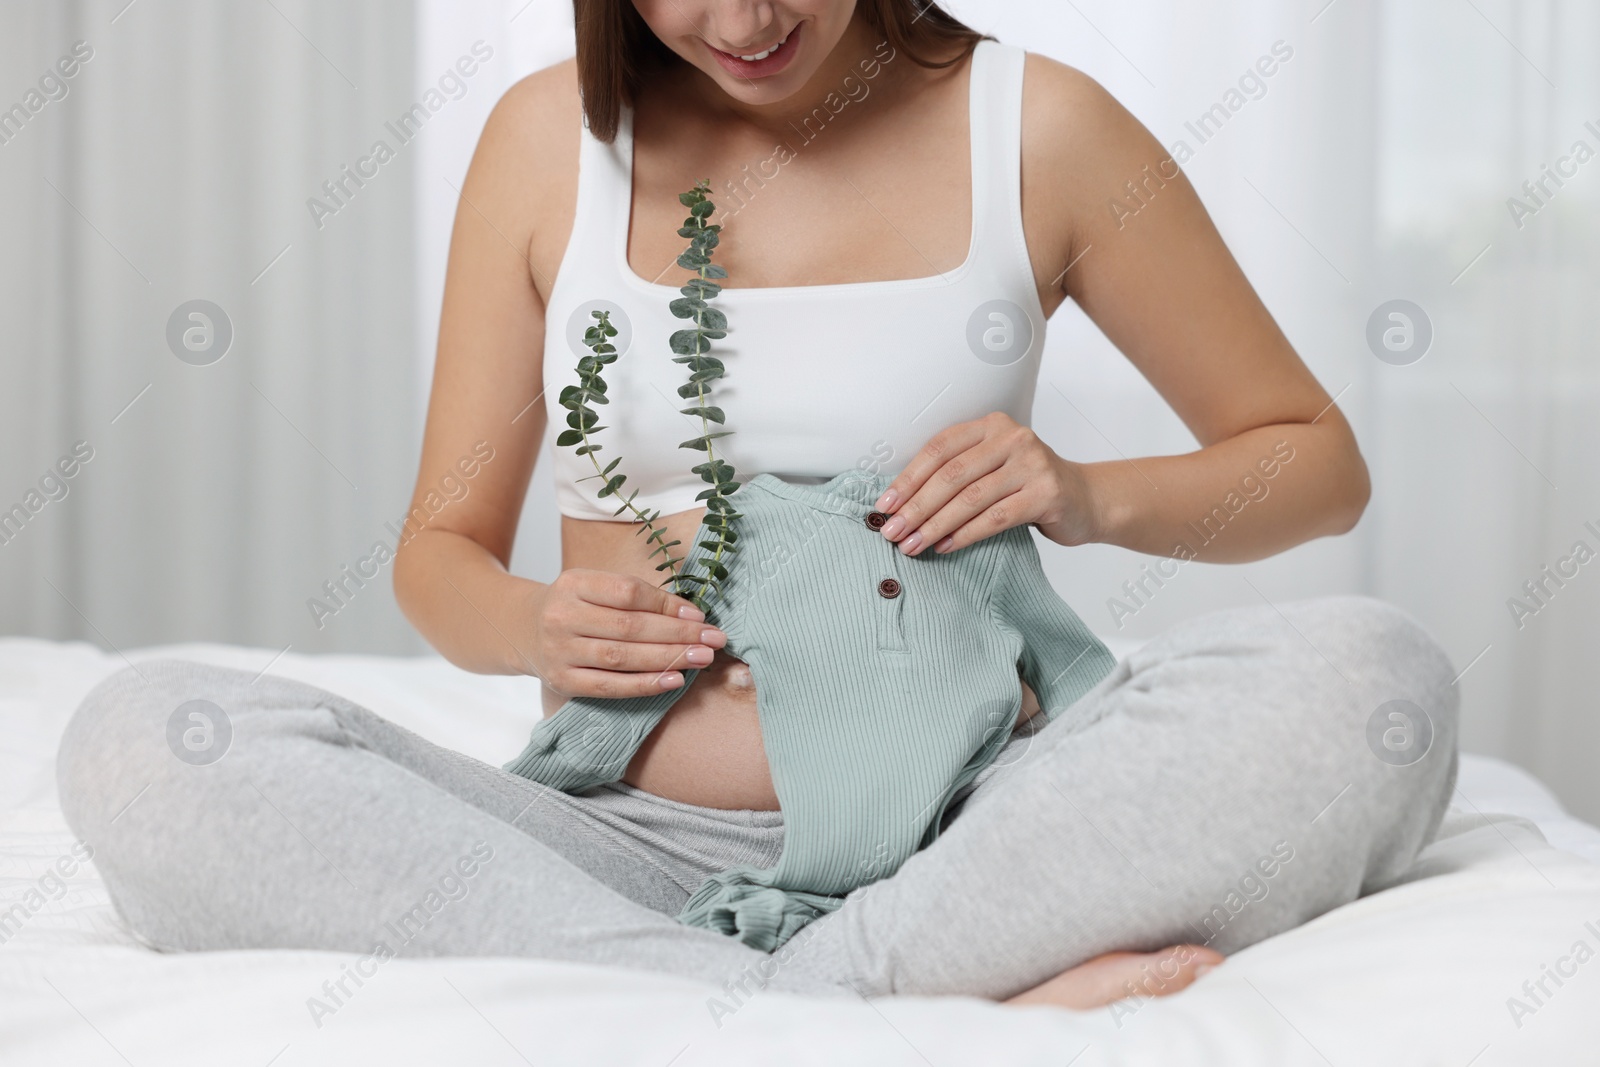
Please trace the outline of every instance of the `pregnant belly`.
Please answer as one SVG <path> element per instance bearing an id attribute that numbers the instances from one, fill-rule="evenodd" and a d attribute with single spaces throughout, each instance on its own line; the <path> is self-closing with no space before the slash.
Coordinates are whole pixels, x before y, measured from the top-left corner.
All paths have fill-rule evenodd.
<path id="1" fill-rule="evenodd" d="M 710 666 L 701 670 L 687 693 L 665 714 L 631 761 L 622 781 L 653 794 L 682 803 L 725 810 L 780 810 L 761 736 L 754 681 L 746 663 L 719 653 Z M 1040 711 L 1034 692 L 1023 682 L 1019 724 Z"/>
<path id="2" fill-rule="evenodd" d="M 780 810 L 760 733 L 755 686 L 748 665 L 720 652 L 652 731 L 630 763 L 622 781 L 653 794 L 683 803 L 720 809 Z M 652 581 L 658 580 L 646 555 L 640 551 L 634 524 L 562 519 L 564 566 L 620 571 Z M 672 515 L 665 520 L 670 539 L 690 541 L 703 511 Z M 1024 683 L 1019 721 L 1029 718 L 1040 709 L 1033 693 Z M 563 701 L 548 689 L 544 693 L 544 715 L 553 715 Z"/>
<path id="3" fill-rule="evenodd" d="M 656 795 L 685 803 L 721 809 L 778 810 L 780 806 L 774 789 L 761 737 L 754 684 L 747 664 L 719 653 L 711 666 L 701 671 L 688 691 L 666 714 L 635 755 L 622 780 Z"/>

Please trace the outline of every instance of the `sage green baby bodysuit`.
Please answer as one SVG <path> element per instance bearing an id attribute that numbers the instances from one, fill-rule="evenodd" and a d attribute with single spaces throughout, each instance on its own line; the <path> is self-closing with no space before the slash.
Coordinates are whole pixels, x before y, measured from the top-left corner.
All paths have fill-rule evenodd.
<path id="1" fill-rule="evenodd" d="M 703 882 L 677 917 L 686 924 L 716 929 L 769 952 L 814 918 L 837 908 L 846 892 L 892 873 L 915 851 L 933 840 L 952 796 L 992 761 L 1008 738 L 1020 709 L 1019 669 L 1052 721 L 1111 670 L 1115 659 L 1047 583 L 1029 529 L 1017 527 L 953 553 L 905 557 L 878 532 L 885 518 L 871 507 L 891 479 L 850 470 L 821 485 L 789 483 L 766 473 L 750 479 L 737 493 L 739 548 L 712 619 L 728 635 L 727 652 L 748 663 L 755 683 L 762 740 L 786 827 L 783 852 L 773 868 L 734 867 Z M 621 700 L 576 697 L 535 727 L 525 750 L 504 769 L 571 793 L 619 780 L 640 744 L 695 678 L 691 670 L 683 687 L 654 696 Z"/>

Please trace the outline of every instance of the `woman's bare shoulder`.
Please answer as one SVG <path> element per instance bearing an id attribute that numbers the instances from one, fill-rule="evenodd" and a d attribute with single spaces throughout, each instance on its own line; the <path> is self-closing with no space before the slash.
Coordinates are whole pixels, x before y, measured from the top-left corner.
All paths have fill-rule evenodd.
<path id="1" fill-rule="evenodd" d="M 561 195 L 575 188 L 581 124 L 581 106 L 574 60 L 570 59 L 528 75 L 509 87 L 493 108 L 476 147 L 464 193 L 475 198 L 482 196 L 501 218 L 525 232 L 533 226 L 540 203 L 565 202 Z"/>
<path id="2" fill-rule="evenodd" d="M 1023 110 L 1027 147 L 1050 162 L 1065 168 L 1067 173 L 1086 174 L 1130 156 L 1142 156 L 1160 145 L 1153 136 L 1104 86 L 1084 72 L 1041 54 L 1027 53 Z"/>
<path id="3" fill-rule="evenodd" d="M 1096 80 L 1080 70 L 1040 54 L 1028 53 L 1025 67 L 1023 113 L 1023 149 L 1024 185 L 1043 194 L 1030 213 L 1044 210 L 1039 220 L 1049 233 L 1081 232 L 1085 221 L 1103 212 L 1107 198 L 1117 195 L 1126 182 L 1139 178 L 1146 166 L 1159 167 L 1168 154 L 1152 133 Z"/>
<path id="4" fill-rule="evenodd" d="M 525 135 L 548 134 L 562 129 L 578 116 L 580 101 L 575 59 L 568 59 L 525 76 L 508 88 L 496 105 L 490 120 L 490 126 L 499 124 L 507 128 L 507 132 L 520 131 Z"/>

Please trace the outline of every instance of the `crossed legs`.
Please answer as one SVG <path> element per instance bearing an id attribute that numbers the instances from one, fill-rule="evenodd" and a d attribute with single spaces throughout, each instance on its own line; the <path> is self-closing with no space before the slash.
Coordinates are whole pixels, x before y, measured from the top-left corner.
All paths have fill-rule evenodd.
<path id="1" fill-rule="evenodd" d="M 694 808 L 621 787 L 572 797 L 436 746 L 339 697 L 301 683 L 193 664 L 146 663 L 119 673 L 86 697 L 63 738 L 57 769 L 63 807 L 74 831 L 90 845 L 124 920 L 156 947 L 178 950 L 293 947 L 416 955 L 521 955 L 660 970 L 722 986 L 731 978 L 804 993 L 1019 995 L 1108 953 L 1201 944 L 1225 954 L 1304 922 L 1400 875 L 1437 828 L 1455 781 L 1456 698 L 1448 657 L 1398 609 L 1366 598 L 1328 598 L 1212 614 L 1175 627 L 1123 661 L 1099 686 L 1044 729 L 1020 732 L 948 820 L 943 834 L 891 877 L 862 889 L 771 957 L 671 917 L 706 874 L 739 861 L 770 866 L 781 847 L 781 815 Z M 201 766 L 168 737 L 174 711 L 197 698 L 224 708 L 231 734 L 224 757 Z"/>

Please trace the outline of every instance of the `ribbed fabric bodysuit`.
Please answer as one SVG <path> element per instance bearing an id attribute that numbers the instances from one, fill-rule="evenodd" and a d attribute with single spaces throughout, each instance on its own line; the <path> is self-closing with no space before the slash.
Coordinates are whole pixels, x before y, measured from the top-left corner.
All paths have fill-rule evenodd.
<path id="1" fill-rule="evenodd" d="M 769 952 L 818 915 L 837 908 L 844 893 L 890 874 L 935 835 L 952 796 L 989 764 L 1009 737 L 1022 703 L 1018 668 L 1052 720 L 1113 669 L 1114 657 L 1049 586 L 1028 528 L 1018 527 L 954 553 L 905 557 L 876 531 L 882 520 L 870 507 L 890 478 L 851 470 L 822 485 L 792 484 L 762 473 L 737 492 L 739 549 L 714 619 L 728 636 L 727 652 L 747 662 L 754 678 L 763 743 L 785 823 L 784 849 L 775 868 L 734 867 L 705 881 L 678 916 L 686 924 L 717 929 Z M 620 779 L 637 748 L 697 675 L 688 670 L 683 688 L 628 700 L 574 699 L 535 727 L 524 752 L 504 769 L 571 793 Z"/>
<path id="2" fill-rule="evenodd" d="M 999 411 L 1028 426 L 1046 326 L 1022 224 L 1020 185 L 1024 50 L 985 39 L 977 44 L 969 76 L 972 230 L 967 260 L 952 271 L 921 278 L 828 285 L 745 288 L 736 271 L 712 305 L 728 315 L 728 336 L 712 346 L 728 373 L 716 385 L 716 403 L 727 411 L 731 435 L 717 449 L 746 478 L 762 472 L 820 482 L 865 460 L 877 471 L 898 471 L 938 430 Z M 605 144 L 582 130 L 574 226 L 546 307 L 543 372 L 551 440 L 543 450 L 554 470 L 557 503 L 562 514 L 575 518 L 625 521 L 609 500 L 596 500 L 590 460 L 552 442 L 567 425 L 561 390 L 578 382 L 575 368 L 594 309 L 610 311 L 620 359 L 607 371 L 606 456 L 623 456 L 628 490 L 638 489 L 637 505 L 669 515 L 696 508 L 705 483 L 689 469 L 694 458 L 676 446 L 690 434 L 676 390 L 684 381 L 683 366 L 673 363 L 668 338 L 686 325 L 668 310 L 688 272 L 675 266 L 656 284 L 637 275 L 626 256 L 632 202 L 633 112 L 624 107 L 615 143 Z M 773 166 L 752 166 L 739 195 L 752 200 L 784 197 L 784 183 L 803 180 Z M 787 142 L 799 156 L 818 150 L 805 137 L 826 141 L 837 134 L 811 120 Z M 734 194 L 719 186 L 710 193 L 721 212 L 739 208 Z M 719 221 L 734 233 L 744 222 L 738 213 Z M 913 62 L 901 53 L 891 64 Z"/>

